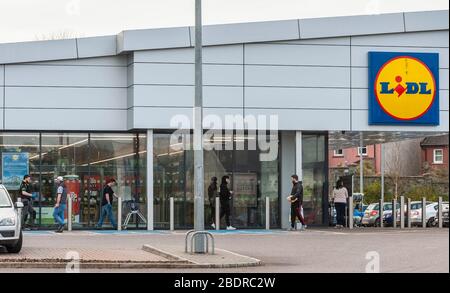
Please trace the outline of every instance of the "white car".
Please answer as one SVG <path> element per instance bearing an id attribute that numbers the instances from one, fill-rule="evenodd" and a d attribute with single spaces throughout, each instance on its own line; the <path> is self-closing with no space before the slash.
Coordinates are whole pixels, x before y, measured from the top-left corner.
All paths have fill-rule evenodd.
<path id="1" fill-rule="evenodd" d="M 5 246 L 5 247 L 9 253 L 19 253 L 22 247 L 22 243 L 23 239 L 21 223 L 21 210 L 23 207 L 23 202 L 18 202 L 14 204 L 6 188 L 2 185 L 0 185 L 0 246 Z"/>

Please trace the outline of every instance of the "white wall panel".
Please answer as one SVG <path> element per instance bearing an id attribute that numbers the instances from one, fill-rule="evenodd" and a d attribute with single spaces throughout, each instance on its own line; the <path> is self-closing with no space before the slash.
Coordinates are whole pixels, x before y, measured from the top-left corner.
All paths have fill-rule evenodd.
<path id="1" fill-rule="evenodd" d="M 47 61 L 37 62 L 23 63 L 23 65 L 64 65 L 87 66 L 127 66 L 127 56 L 123 55 L 116 56 L 99 57 L 91 58 L 86 58 L 67 60 Z"/>
<path id="2" fill-rule="evenodd" d="M 5 107 L 32 108 L 77 108 L 81 109 L 86 108 L 111 109 L 127 109 L 127 88 L 74 88 L 42 87 L 6 87 Z"/>
<path id="3" fill-rule="evenodd" d="M 413 32 L 407 33 L 383 34 L 378 35 L 356 36 L 351 36 L 351 41 L 352 45 L 373 46 L 395 46 L 418 47 L 449 47 L 449 34 L 448 29 L 444 31 Z"/>
<path id="4" fill-rule="evenodd" d="M 245 90 L 245 107 L 288 108 L 307 108 L 344 109 L 350 109 L 350 89 L 342 89 L 310 88 L 280 88 L 258 87 L 247 87 Z"/>
<path id="5" fill-rule="evenodd" d="M 245 46 L 245 64 L 262 64 L 285 65 L 310 65 L 333 66 L 350 66 L 350 48 L 345 46 L 330 46 L 310 45 L 306 46 L 300 45 L 272 44 L 250 44 Z"/>
<path id="6" fill-rule="evenodd" d="M 170 108 L 156 107 L 158 108 L 150 107 L 134 107 L 133 110 L 133 128 L 162 129 L 176 129 L 176 123 L 175 127 L 170 125 L 171 119 L 178 117 L 185 117 L 192 122 L 192 116 L 193 112 L 192 108 Z"/>
<path id="7" fill-rule="evenodd" d="M 134 85 L 134 106 L 147 106 L 172 107 L 170 106 L 179 107 L 193 107 L 194 91 L 194 86 L 162 86 L 140 85 Z"/>
<path id="8" fill-rule="evenodd" d="M 5 109 L 5 128 L 11 130 L 72 130 L 90 131 L 91 130 L 102 131 L 115 130 L 113 131 L 127 130 L 127 110 L 97 110 L 63 109 Z"/>
<path id="9" fill-rule="evenodd" d="M 6 85 L 13 86 L 63 86 L 108 87 L 127 87 L 127 76 L 126 67 L 107 67 L 75 66 L 47 66 L 25 65 L 6 65 Z"/>
<path id="10" fill-rule="evenodd" d="M 203 103 L 205 107 L 243 107 L 243 87 L 231 87 L 209 86 L 205 86 L 203 89 Z"/>
<path id="11" fill-rule="evenodd" d="M 350 83 L 350 68 L 334 67 L 310 67 L 288 66 L 266 66 L 246 65 L 245 70 L 245 83 L 249 86 L 282 86 L 305 87 L 341 87 L 339 88 L 349 87 Z"/>
<path id="12" fill-rule="evenodd" d="M 257 117 L 257 115 L 266 115 L 268 121 L 270 115 L 278 115 L 278 120 L 279 128 L 283 130 L 331 130 L 350 130 L 350 110 L 322 110 L 288 109 L 257 109 L 247 108 L 245 111 L 245 115 L 253 115 Z"/>

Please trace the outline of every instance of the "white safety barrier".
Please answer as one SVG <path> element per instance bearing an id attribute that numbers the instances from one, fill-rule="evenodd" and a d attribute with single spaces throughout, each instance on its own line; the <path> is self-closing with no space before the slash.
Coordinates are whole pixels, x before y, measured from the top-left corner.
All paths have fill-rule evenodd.
<path id="1" fill-rule="evenodd" d="M 400 199 L 400 228 L 403 229 L 405 228 L 405 207 L 404 196 L 401 196 Z"/>
<path id="2" fill-rule="evenodd" d="M 408 214 L 407 221 L 408 219 L 407 227 L 410 228 L 411 228 L 412 223 L 411 219 L 412 220 L 411 204 L 411 200 L 409 197 L 407 200 L 407 216 Z"/>
<path id="3" fill-rule="evenodd" d="M 439 228 L 443 228 L 443 212 L 442 214 L 443 208 L 443 202 L 442 197 L 439 197 L 438 200 L 438 226 Z"/>
<path id="4" fill-rule="evenodd" d="M 73 193 L 70 193 L 68 196 L 68 201 L 67 199 L 68 204 L 67 209 L 67 219 L 68 231 L 72 231 L 72 216 L 73 208 L 72 210 L 73 200 Z"/>
<path id="5" fill-rule="evenodd" d="M 170 224 L 170 231 L 174 231 L 174 198 L 172 197 L 170 197 L 170 208 L 169 206 L 170 210 L 169 212 L 170 216 L 169 214 L 170 220 L 169 218 Z"/>
<path id="6" fill-rule="evenodd" d="M 422 228 L 426 228 L 427 224 L 427 219 L 426 221 L 427 213 L 426 203 L 426 199 L 424 196 L 422 199 Z"/>
<path id="7" fill-rule="evenodd" d="M 215 199 L 215 217 L 215 228 L 216 230 L 220 230 L 220 199 L 221 198 L 217 197 Z"/>
<path id="8" fill-rule="evenodd" d="M 117 230 L 120 231 L 122 230 L 122 197 L 120 196 L 118 196 L 118 211 L 117 226 Z"/>
<path id="9" fill-rule="evenodd" d="M 398 200 L 394 199 L 392 201 L 392 224 L 393 226 L 391 227 L 396 228 L 397 226 L 397 222 L 396 224 L 397 218 L 397 201 Z"/>
<path id="10" fill-rule="evenodd" d="M 265 218 L 266 230 L 270 230 L 270 198 L 268 197 L 266 197 L 266 203 L 265 208 L 266 206 L 265 214 Z"/>

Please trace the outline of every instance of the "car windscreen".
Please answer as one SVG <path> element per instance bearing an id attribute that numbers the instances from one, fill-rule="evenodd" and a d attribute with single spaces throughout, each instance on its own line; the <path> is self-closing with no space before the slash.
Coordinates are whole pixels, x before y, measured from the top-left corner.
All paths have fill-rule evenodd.
<path id="1" fill-rule="evenodd" d="M 0 208 L 9 207 L 7 208 L 12 207 L 12 204 L 10 199 L 8 195 L 4 189 L 0 189 Z"/>
<path id="2" fill-rule="evenodd" d="M 411 205 L 411 209 L 413 210 L 417 209 L 421 209 L 422 208 L 422 204 L 420 203 L 414 203 L 412 204 Z"/>

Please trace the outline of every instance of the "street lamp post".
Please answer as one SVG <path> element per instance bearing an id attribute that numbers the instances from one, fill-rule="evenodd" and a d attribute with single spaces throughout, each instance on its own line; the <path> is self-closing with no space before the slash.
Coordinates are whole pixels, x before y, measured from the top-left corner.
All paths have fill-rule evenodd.
<path id="1" fill-rule="evenodd" d="M 194 140 L 193 138 L 194 153 L 194 230 L 199 231 L 204 230 L 204 169 L 203 146 L 203 142 L 202 138 L 203 134 L 202 116 L 203 118 L 202 99 L 202 26 L 202 13 L 201 0 L 195 0 L 195 92 L 194 111 L 193 115 L 194 119 Z M 195 238 L 194 253 L 205 253 L 204 235 L 194 235 Z"/>

